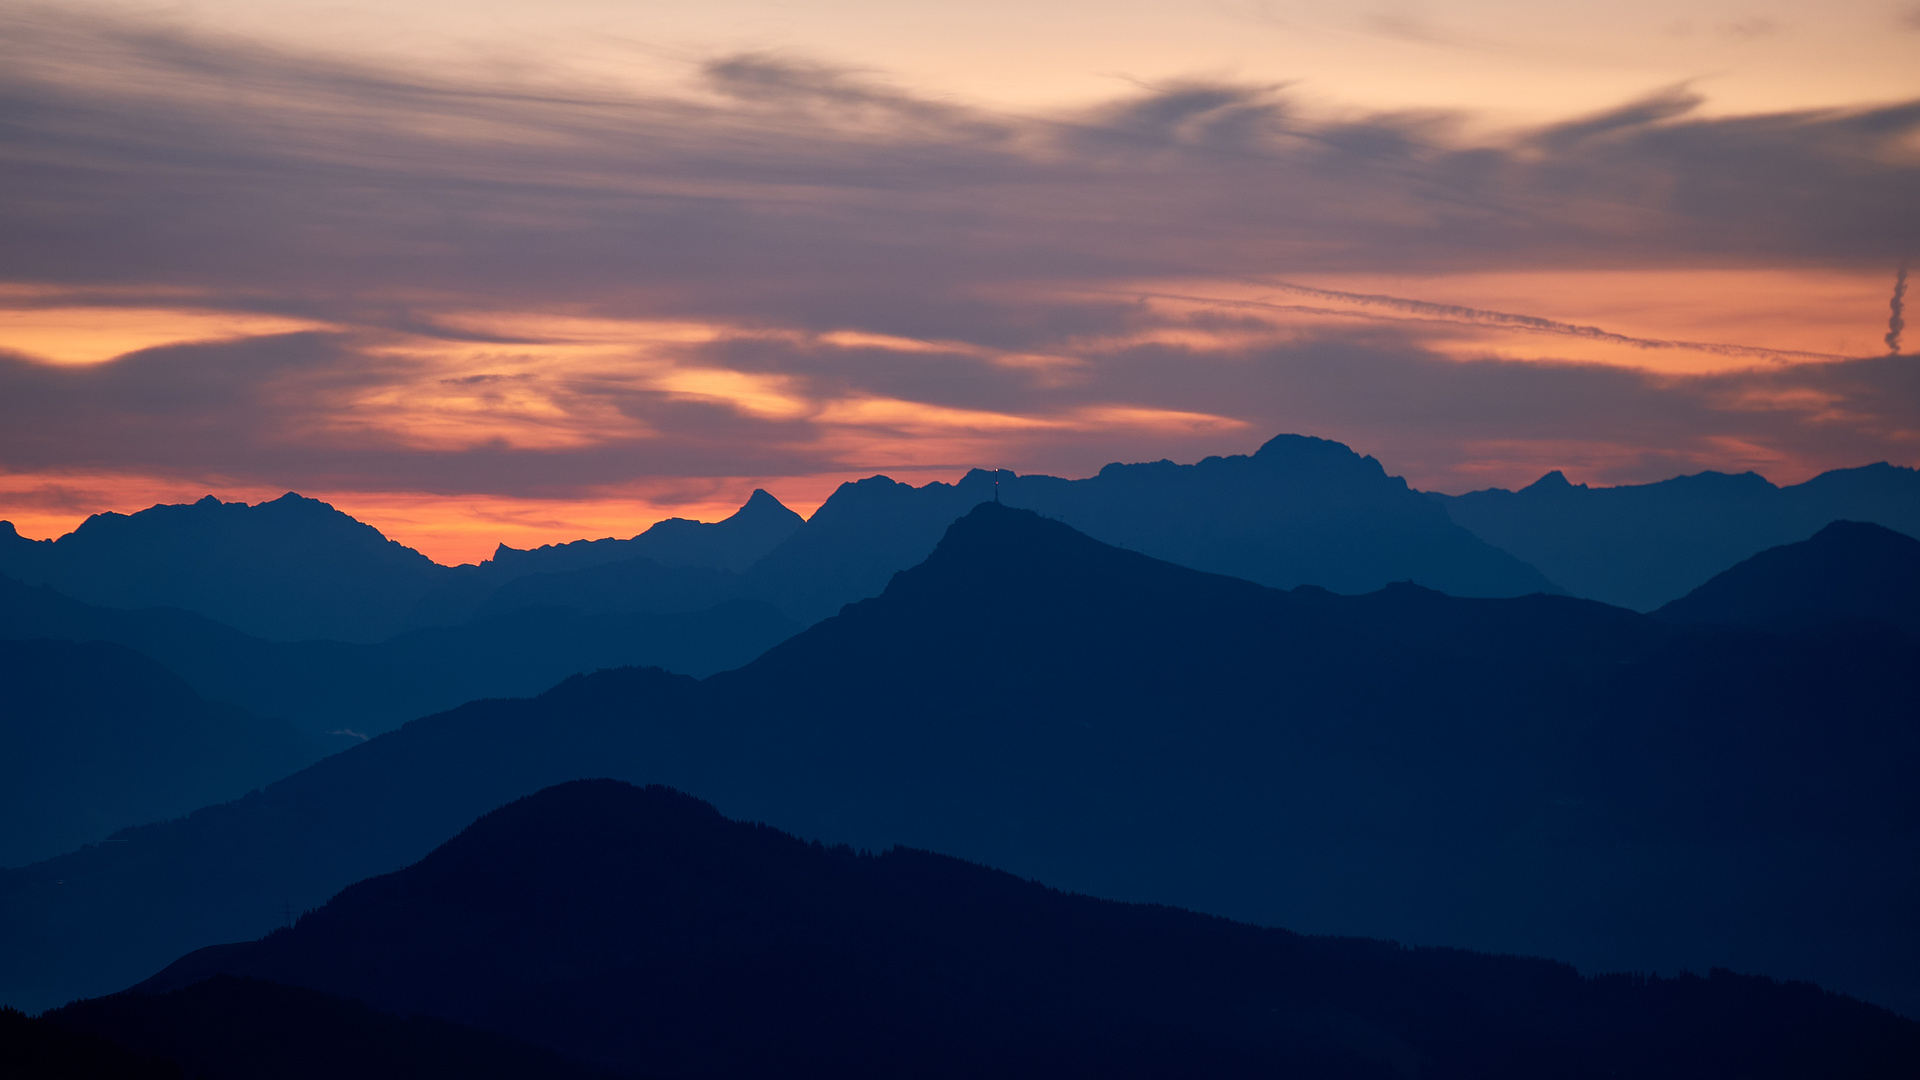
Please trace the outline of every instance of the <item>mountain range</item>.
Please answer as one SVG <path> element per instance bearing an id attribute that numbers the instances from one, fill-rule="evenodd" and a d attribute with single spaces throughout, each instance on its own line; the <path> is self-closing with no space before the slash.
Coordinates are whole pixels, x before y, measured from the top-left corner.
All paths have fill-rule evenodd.
<path id="1" fill-rule="evenodd" d="M 1111 464 L 1087 480 L 972 470 L 956 484 L 933 482 L 917 488 L 880 476 L 840 486 L 800 531 L 746 572 L 743 592 L 772 602 L 807 624 L 832 614 L 847 603 L 879 594 L 893 574 L 925 560 L 951 522 L 986 500 L 1034 510 L 1106 542 L 1201 570 L 1232 575 L 1283 589 L 1306 583 L 1345 593 L 1367 592 L 1406 579 L 1459 596 L 1508 596 L 1560 590 L 1538 572 L 1458 527 L 1399 478 L 1388 476 L 1378 462 L 1328 440 L 1282 434 L 1249 456 L 1210 457 L 1198 463 Z"/>
<path id="2" fill-rule="evenodd" d="M 1872 523 L 1912 536 L 1920 536 L 1920 471 L 1884 463 L 1831 471 L 1794 486 L 1778 487 L 1757 474 L 1705 472 L 1650 484 L 1597 488 L 1570 484 L 1557 469 L 1519 492 L 1491 488 L 1456 497 L 1432 494 L 1457 524 L 1537 568 L 1570 593 L 1645 612 L 1678 599 L 1728 567 L 1771 547 L 1804 540 L 1836 519 Z"/>
<path id="3" fill-rule="evenodd" d="M 891 575 L 923 561 L 951 522 L 984 500 L 1033 509 L 1104 541 L 1183 565 L 1287 589 L 1304 583 L 1354 595 L 1406 580 L 1460 597 L 1562 592 L 1649 611 L 1764 548 L 1805 539 L 1834 519 L 1857 520 L 1920 535 L 1920 473 L 1884 464 L 1830 473 L 1781 489 L 1753 474 L 1705 473 L 1649 485 L 1591 489 L 1554 472 L 1519 493 L 1496 489 L 1456 496 L 1418 493 L 1375 461 L 1333 441 L 1281 434 L 1252 454 L 1207 458 L 1194 464 L 1111 464 L 1085 480 L 972 469 L 956 483 L 902 484 L 881 475 L 843 485 L 805 521 L 763 490 L 720 523 L 668 519 L 629 539 L 584 540 L 523 551 L 502 545 L 480 565 L 441 566 L 323 503 L 292 494 L 254 507 L 212 499 L 127 514 L 99 514 L 56 541 L 28 541 L 0 522 L 0 573 L 99 606 L 133 609 L 164 606 L 193 611 L 263 639 L 378 643 L 408 629 L 456 625 L 530 606 L 551 605 L 604 613 L 677 615 L 740 597 L 769 603 L 803 627 L 882 591 Z"/>
<path id="4" fill-rule="evenodd" d="M 374 1005 L 392 1028 L 446 1020 L 582 1060 L 674 1080 L 729 1077 L 1102 1077 L 1207 1076 L 1426 1077 L 1907 1076 L 1920 1069 L 1920 1024 L 1816 989 L 1733 975 L 1583 978 L 1565 964 L 1352 939 L 1307 937 L 1161 907 L 1090 899 L 931 852 L 896 847 L 879 855 L 807 842 L 767 826 L 726 820 L 708 804 L 668 789 L 586 779 L 550 788 L 488 813 L 410 868 L 355 884 L 286 930 L 189 954 L 129 993 L 49 1013 L 51 1023 L 126 1041 L 127 1018 L 159 1013 L 181 994 L 226 1002 L 243 1047 L 304 987 L 323 1017 L 346 1011 L 312 991 Z M 365 1021 L 341 1024 L 352 1042 Z M 313 1029 L 295 1047 L 326 1037 Z"/>
<path id="5" fill-rule="evenodd" d="M 409 628 L 468 622 L 497 588 L 524 576 L 568 571 L 611 562 L 641 562 L 667 570 L 717 570 L 725 574 L 743 568 L 791 535 L 802 519 L 761 490 L 721 523 L 663 520 L 630 540 L 583 541 L 522 551 L 501 545 L 493 558 L 477 566 L 445 567 L 326 504 L 291 493 L 262 504 L 224 503 L 211 496 L 189 505 L 160 505 L 134 514 L 98 513 L 55 541 L 22 539 L 9 522 L 0 526 L 0 573 L 96 606 L 129 609 L 168 607 L 191 611 L 270 641 L 332 640 L 353 643 L 377 643 Z M 630 610 L 676 612 L 711 607 L 727 594 L 698 602 L 674 598 Z"/>
<path id="6" fill-rule="evenodd" d="M 987 502 L 953 524 L 927 561 L 742 668 L 702 680 L 634 669 L 572 679 L 534 700 L 477 702 L 405 726 L 241 799 L 0 877 L 0 1001 L 47 1004 L 122 987 L 193 947 L 261 934 L 285 907 L 315 907 L 350 882 L 411 864 L 488 809 L 566 779 L 605 775 L 698 791 L 730 814 L 880 851 L 897 844 L 944 851 L 1090 894 L 1178 905 L 1261 924 L 1560 957 L 1592 971 L 1732 967 L 1809 980 L 1920 1015 L 1920 945 L 1907 914 L 1920 902 L 1920 797 L 1909 780 L 1920 763 L 1912 640 L 1890 627 L 1853 623 L 1796 634 L 1690 627 L 1571 597 L 1460 599 L 1405 584 L 1354 597 L 1307 586 L 1284 592 L 1118 550 L 1029 512 Z"/>

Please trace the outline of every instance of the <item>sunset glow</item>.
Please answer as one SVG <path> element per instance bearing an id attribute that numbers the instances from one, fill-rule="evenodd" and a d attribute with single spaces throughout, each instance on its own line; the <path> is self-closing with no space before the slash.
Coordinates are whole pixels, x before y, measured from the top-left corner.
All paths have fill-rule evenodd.
<path id="1" fill-rule="evenodd" d="M 408 4 L 399 9 L 203 0 L 158 14 L 114 3 L 0 5 L 0 90 L 21 120 L 4 143 L 8 243 L 0 257 L 0 513 L 28 536 L 58 536 L 90 513 L 214 495 L 255 500 L 293 489 L 331 502 L 445 562 L 588 535 L 632 535 L 660 516 L 723 517 L 757 486 L 808 512 L 839 482 L 881 472 L 922 483 L 982 465 L 1081 477 L 1109 462 L 1247 452 L 1281 430 L 1342 439 L 1420 487 L 1451 491 L 1526 483 L 1552 467 L 1591 483 L 1641 482 L 1703 469 L 1758 470 L 1781 484 L 1868 461 L 1920 462 L 1920 376 L 1888 347 L 1894 272 L 1920 253 L 1920 10 L 1880 4 L 1570 8 L 1481 0 L 1432 9 L 1331 10 L 1296 4 L 925 5 L 881 19 L 856 0 L 792 10 L 745 0 L 720 4 Z"/>

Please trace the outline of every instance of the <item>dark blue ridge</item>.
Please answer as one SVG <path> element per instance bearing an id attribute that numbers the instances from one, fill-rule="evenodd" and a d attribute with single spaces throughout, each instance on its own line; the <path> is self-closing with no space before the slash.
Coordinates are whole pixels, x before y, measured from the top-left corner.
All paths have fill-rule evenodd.
<path id="1" fill-rule="evenodd" d="M 1344 938 L 1311 938 L 1156 906 L 1122 904 L 1073 895 L 953 858 L 899 847 L 879 855 L 807 842 L 766 826 L 728 820 L 705 803 L 669 789 L 587 779 L 553 787 L 489 813 L 411 868 L 356 884 L 288 931 L 191 954 L 137 989 L 146 993 L 186 992 L 211 975 L 247 975 L 366 1001 L 395 1016 L 426 1014 L 660 1077 L 1402 1077 L 1894 1077 L 1920 1069 L 1920 1024 L 1813 988 L 1733 975 L 1583 978 L 1565 964 Z"/>
<path id="2" fill-rule="evenodd" d="M 129 986 L 195 947 L 253 938 L 356 881 L 413 864 L 489 809 L 557 783 L 596 775 L 696 792 L 728 815 L 859 848 L 936 850 L 1087 895 L 1169 904 L 1262 925 L 1559 958 L 1590 972 L 1731 969 L 1805 981 L 1920 1015 L 1920 935 L 1909 916 L 1920 901 L 1920 732 L 1910 704 L 1920 693 L 1911 640 L 1891 628 L 1853 625 L 1801 634 L 1679 625 L 1564 595 L 1464 600 L 1408 583 L 1353 597 L 1311 588 L 1283 591 L 1182 567 L 1099 542 L 1030 511 L 985 502 L 954 523 L 926 561 L 742 668 L 701 680 L 626 668 L 572 678 L 535 699 L 482 701 L 414 722 L 239 800 L 0 877 L 0 1000 L 42 1005 Z"/>

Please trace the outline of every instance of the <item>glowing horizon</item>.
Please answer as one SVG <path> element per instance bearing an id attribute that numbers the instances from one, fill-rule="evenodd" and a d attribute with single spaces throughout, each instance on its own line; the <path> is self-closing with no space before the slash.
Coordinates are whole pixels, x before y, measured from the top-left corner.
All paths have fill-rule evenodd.
<path id="1" fill-rule="evenodd" d="M 65 8 L 0 3 L 0 93 L 22 120 L 7 138 L 0 281 L 0 513 L 28 535 L 59 535 L 91 513 L 194 498 L 320 497 L 441 560 L 473 561 L 493 548 L 635 533 L 664 516 L 724 517 L 756 486 L 805 511 L 849 478 L 952 479 L 969 466 L 1083 477 L 1107 462 L 1246 453 L 1281 431 L 1339 439 L 1428 491 L 1524 485 L 1552 468 L 1597 485 L 1751 468 L 1782 484 L 1878 460 L 1920 465 L 1920 362 L 1894 354 L 1897 268 L 1920 252 L 1919 9 L 1861 3 L 1755 11 L 1636 3 L 1600 14 L 1486 0 L 1433 9 L 1326 10 L 1284 3 L 1188 8 L 931 4 L 890 22 L 855 0 L 818 5 L 805 20 L 753 0 L 631 10 L 595 2 L 382 8 L 196 0 L 169 13 L 88 0 Z"/>

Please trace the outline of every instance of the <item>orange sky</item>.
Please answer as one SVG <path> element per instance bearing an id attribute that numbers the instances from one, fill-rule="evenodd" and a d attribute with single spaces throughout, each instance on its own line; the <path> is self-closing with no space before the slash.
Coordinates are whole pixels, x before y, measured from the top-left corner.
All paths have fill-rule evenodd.
<path id="1" fill-rule="evenodd" d="M 1524 484 L 1551 467 L 1592 483 L 1643 482 L 1697 469 L 1757 469 L 1781 483 L 1872 460 L 1920 463 L 1920 397 L 1911 365 L 1887 358 L 1894 269 L 1920 254 L 1920 113 L 1920 9 L 1862 0 L 1749 8 L 1695 1 L 1586 8 L 1489 0 L 1432 6 L 927 3 L 906 9 L 842 0 L 797 9 L 753 0 L 380 5 L 194 0 L 161 13 L 108 0 L 54 8 L 0 4 L 0 107 L 24 118 L 0 143 L 12 195 L 0 208 L 0 307 L 0 513 L 31 537 L 58 536 L 91 513 L 215 495 L 255 501 L 291 490 L 326 500 L 442 561 L 475 561 L 493 548 L 635 533 L 662 516 L 722 517 L 760 486 L 807 514 L 841 481 L 877 473 L 950 481 L 971 465 L 1086 476 L 1108 461 L 1248 452 L 1281 430 L 1338 438 L 1431 490 Z"/>

